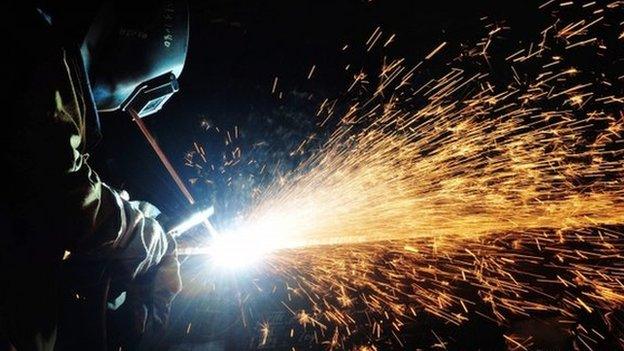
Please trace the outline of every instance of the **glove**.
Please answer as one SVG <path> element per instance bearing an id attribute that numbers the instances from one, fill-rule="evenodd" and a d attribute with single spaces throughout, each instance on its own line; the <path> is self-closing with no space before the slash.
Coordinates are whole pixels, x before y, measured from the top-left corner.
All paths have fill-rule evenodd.
<path id="1" fill-rule="evenodd" d="M 143 219 L 136 225 L 134 236 L 127 245 L 126 257 L 140 256 L 142 260 L 127 260 L 126 270 L 131 273 L 132 278 L 125 287 L 126 297 L 122 307 L 117 314 L 125 316 L 116 319 L 123 320 L 125 325 L 121 331 L 129 334 L 124 339 L 138 341 L 147 330 L 156 331 L 164 329 L 167 323 L 172 301 L 182 288 L 182 284 L 180 276 L 180 264 L 177 257 L 177 245 L 175 239 L 164 231 L 155 218 L 160 214 L 157 208 L 148 203 L 132 201 L 130 207 L 142 213 Z"/>
<path id="2" fill-rule="evenodd" d="M 158 264 L 150 269 L 146 276 L 147 279 L 140 279 L 136 282 L 140 285 L 147 285 L 151 296 L 151 303 L 153 310 L 154 318 L 164 324 L 166 322 L 171 303 L 174 298 L 182 289 L 182 283 L 180 275 L 180 265 L 177 254 L 177 244 L 174 238 L 163 230 L 159 223 L 154 219 L 161 214 L 158 209 L 149 203 L 143 202 L 135 202 L 147 218 L 146 221 L 151 221 L 149 225 L 158 227 L 159 234 L 164 238 L 166 245 L 166 249 Z"/>
<path id="3" fill-rule="evenodd" d="M 174 238 L 166 233 L 168 245 L 167 252 L 155 269 L 154 277 L 151 286 L 152 306 L 151 310 L 153 322 L 155 327 L 164 328 L 167 324 L 172 301 L 182 288 L 182 283 L 180 275 L 180 265 L 177 255 L 177 245 Z"/>

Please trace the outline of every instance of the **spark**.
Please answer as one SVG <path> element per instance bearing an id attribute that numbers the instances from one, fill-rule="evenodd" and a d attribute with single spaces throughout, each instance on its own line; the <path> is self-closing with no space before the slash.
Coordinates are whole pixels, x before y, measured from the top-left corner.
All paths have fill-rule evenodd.
<path id="1" fill-rule="evenodd" d="M 316 66 L 317 65 L 312 65 L 312 66 L 307 76 L 307 78 L 308 80 L 312 78 L 312 76 L 314 73 Z"/>
<path id="2" fill-rule="evenodd" d="M 260 333 L 261 331 L 261 337 L 260 346 L 264 346 L 266 343 L 270 332 L 269 325 L 267 322 L 265 322 L 261 324 Z"/>
<path id="3" fill-rule="evenodd" d="M 424 58 L 428 60 L 430 59 L 437 53 L 445 46 L 446 46 L 447 42 L 443 42 L 440 44 L 428 54 L 428 55 Z"/>
<path id="4" fill-rule="evenodd" d="M 277 75 L 274 79 L 272 86 L 271 94 L 272 93 L 273 95 L 276 91 L 278 82 L 278 78 Z"/>

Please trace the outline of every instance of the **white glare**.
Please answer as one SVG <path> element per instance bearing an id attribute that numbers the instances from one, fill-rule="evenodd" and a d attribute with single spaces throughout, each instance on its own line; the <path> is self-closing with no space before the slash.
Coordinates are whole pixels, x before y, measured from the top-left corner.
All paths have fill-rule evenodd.
<path id="1" fill-rule="evenodd" d="M 216 267 L 238 269 L 257 263 L 272 251 L 303 246 L 297 236 L 300 231 L 297 225 L 296 217 L 284 214 L 272 214 L 253 219 L 246 223 L 241 224 L 229 231 L 222 232 L 217 236 L 212 238 L 208 251 L 210 259 Z"/>
<path id="2" fill-rule="evenodd" d="M 216 266 L 223 268 L 228 268 L 237 269 L 248 266 L 257 262 L 262 259 L 265 254 L 270 250 L 268 243 L 271 238 L 263 237 L 258 232 L 238 231 L 225 233 L 214 238 L 210 248 L 210 255 L 211 259 Z"/>

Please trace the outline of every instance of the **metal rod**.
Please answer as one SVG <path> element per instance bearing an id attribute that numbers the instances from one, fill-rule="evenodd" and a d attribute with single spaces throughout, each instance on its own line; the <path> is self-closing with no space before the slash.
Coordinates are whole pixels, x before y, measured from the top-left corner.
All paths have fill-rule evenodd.
<path id="1" fill-rule="evenodd" d="M 131 108 L 127 109 L 127 110 L 151 146 L 158 156 L 160 160 L 163 164 L 177 185 L 180 190 L 192 206 L 195 202 L 193 197 L 163 151 L 160 147 L 156 140 L 142 120 L 138 115 L 138 113 Z"/>

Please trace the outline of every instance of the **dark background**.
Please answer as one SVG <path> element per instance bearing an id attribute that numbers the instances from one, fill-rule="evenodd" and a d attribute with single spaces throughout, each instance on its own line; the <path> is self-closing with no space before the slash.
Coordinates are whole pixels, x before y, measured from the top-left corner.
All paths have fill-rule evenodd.
<path id="1" fill-rule="evenodd" d="M 299 160 L 288 157 L 288 151 L 315 129 L 314 112 L 323 99 L 341 96 L 357 71 L 378 65 L 384 55 L 405 57 L 414 65 L 442 41 L 447 41 L 446 54 L 458 53 L 461 43 L 472 43 L 487 34 L 486 23 L 504 23 L 514 29 L 506 35 L 514 43 L 535 39 L 536 35 L 551 18 L 537 9 L 541 1 L 349 1 L 281 0 L 251 1 L 193 1 L 190 6 L 191 28 L 188 58 L 180 80 L 181 91 L 173 97 L 159 114 L 148 118 L 146 122 L 184 179 L 198 179 L 192 187 L 193 195 L 203 204 L 214 204 L 217 210 L 213 221 L 222 226 L 245 207 L 249 197 L 249 174 L 257 173 L 260 164 L 274 165 L 279 161 L 286 170 Z M 233 277 L 210 277 L 210 282 L 221 282 L 217 292 L 210 290 L 209 283 L 202 285 L 202 274 L 210 274 L 210 268 L 203 267 L 200 257 L 185 261 L 182 269 L 186 288 L 174 304 L 170 329 L 155 342 L 163 348 L 172 347 L 178 350 L 234 350 L 254 348 L 258 345 L 259 321 L 269 321 L 274 329 L 274 339 L 264 349 L 283 350 L 293 343 L 304 349 L 322 347 L 303 337 L 294 342 L 287 337 L 292 319 L 273 296 L 258 297 L 248 320 L 242 321 L 240 309 L 241 290 L 248 288 L 250 277 L 243 274 Z M 92 151 L 95 167 L 105 180 L 116 187 L 125 189 L 135 198 L 152 202 L 169 217 L 178 218 L 191 210 L 158 160 L 129 118 L 122 114 L 102 115 L 103 141 Z M 224 132 L 233 132 L 235 125 L 241 134 L 234 144 L 241 147 L 244 160 L 258 159 L 256 166 L 223 167 L 233 146 L 224 144 Z M 203 145 L 214 170 L 185 167 L 184 157 L 193 148 L 193 141 Z M 476 326 L 466 326 L 459 338 L 479 340 L 488 348 L 501 348 L 500 339 L 489 340 L 486 323 Z M 396 33 L 395 43 L 385 50 L 379 45 L 370 53 L 365 53 L 364 44 L 378 25 L 387 34 Z M 275 76 L 283 98 L 271 93 Z M 424 317 L 419 326 L 428 330 L 435 322 Z M 312 80 L 306 79 L 312 65 L 317 65 Z M 431 70 L 447 61 L 434 59 Z M 419 335 L 406 335 L 416 346 Z M 253 187 L 271 179 L 254 180 Z M 345 71 L 346 64 L 351 64 L 351 71 Z M 341 51 L 346 43 L 350 49 Z"/>
<path id="2" fill-rule="evenodd" d="M 237 1 L 190 2 L 191 24 L 189 50 L 185 68 L 180 79 L 181 91 L 171 99 L 160 113 L 147 119 L 146 123 L 157 137 L 162 147 L 186 179 L 197 177 L 197 170 L 184 166 L 184 155 L 193 149 L 194 140 L 204 146 L 210 164 L 221 167 L 224 155 L 233 149 L 224 145 L 225 131 L 234 132 L 234 126 L 238 127 L 240 137 L 235 143 L 245 155 L 257 143 L 266 143 L 263 149 L 271 155 L 254 155 L 262 163 L 276 162 L 275 156 L 288 151 L 314 128 L 313 114 L 324 99 L 340 96 L 358 71 L 379 65 L 387 51 L 394 57 L 405 57 L 414 65 L 443 41 L 447 41 L 446 53 L 457 52 L 461 43 L 472 43 L 487 34 L 484 24 L 495 22 L 505 23 L 515 31 L 506 35 L 515 39 L 534 38 L 547 17 L 537 9 L 538 1 L 497 1 L 483 0 L 466 2 L 418 1 L 288 1 L 277 0 L 259 2 Z M 98 170 L 109 183 L 127 190 L 133 197 L 150 201 L 172 217 L 186 211 L 185 201 L 139 132 L 124 114 L 102 114 L 101 119 L 104 138 L 92 152 Z M 216 199 L 217 212 L 232 200 L 225 199 L 228 174 L 204 172 L 200 176 L 216 184 L 210 186 L 198 181 L 192 191 L 199 200 L 211 203 Z M 379 43 L 369 54 L 364 51 L 364 43 L 379 25 L 386 39 L 392 32 L 396 34 L 396 40 L 384 51 Z M 278 91 L 283 97 L 271 93 L 274 77 L 278 77 Z M 316 65 L 312 80 L 306 79 L 312 65 Z M 203 120 L 213 126 L 208 130 L 201 127 Z M 348 63 L 351 70 L 344 71 Z M 349 49 L 341 50 L 348 43 Z"/>

